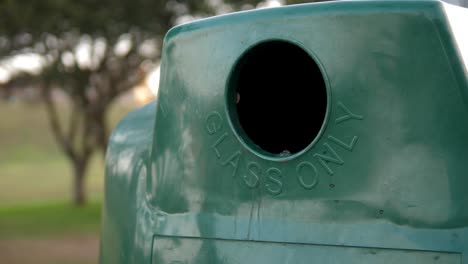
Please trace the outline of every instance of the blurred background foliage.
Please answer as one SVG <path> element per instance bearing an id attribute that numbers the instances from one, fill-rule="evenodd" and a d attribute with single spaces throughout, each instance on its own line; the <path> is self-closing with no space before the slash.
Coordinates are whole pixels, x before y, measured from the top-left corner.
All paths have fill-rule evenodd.
<path id="1" fill-rule="evenodd" d="M 243 10 L 307 2 L 312 1 L 247 0 L 243 1 L 229 0 L 39 0 L 21 1 L 17 0 L 0 0 L 0 263 L 95 263 L 98 245 L 99 221 L 103 182 L 103 159 L 109 135 L 113 127 L 128 111 L 154 98 L 149 89 L 157 90 L 157 72 L 164 35 L 172 26 L 204 17 Z M 24 254 L 23 247 L 29 248 L 31 254 Z"/>

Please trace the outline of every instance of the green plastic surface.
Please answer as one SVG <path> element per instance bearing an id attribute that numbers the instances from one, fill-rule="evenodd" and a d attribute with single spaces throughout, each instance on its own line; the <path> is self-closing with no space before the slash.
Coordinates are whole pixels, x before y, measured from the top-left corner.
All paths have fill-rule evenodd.
<path id="1" fill-rule="evenodd" d="M 445 263 L 468 263 L 468 218 L 468 75 L 462 63 L 440 1 L 348 1 L 293 6 L 226 15 L 179 26 L 171 30 L 165 39 L 158 101 L 131 113 L 118 126 L 111 136 L 106 162 L 106 176 L 100 263 L 198 263 Z M 230 76 L 240 57 L 253 46 L 268 40 L 283 40 L 300 46 L 316 61 L 324 77 L 328 95 L 326 120 L 317 138 L 302 151 L 291 155 L 270 155 L 254 148 L 238 130 L 227 105 Z"/>

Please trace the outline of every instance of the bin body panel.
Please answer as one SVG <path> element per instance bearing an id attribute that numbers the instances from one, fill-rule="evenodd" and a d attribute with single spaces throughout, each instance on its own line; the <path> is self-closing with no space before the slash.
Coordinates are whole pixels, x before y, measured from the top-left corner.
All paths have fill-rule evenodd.
<path id="1" fill-rule="evenodd" d="M 163 264 L 178 263 L 230 263 L 269 263 L 273 264 L 296 263 L 309 263 L 332 264 L 340 263 L 357 264 L 365 263 L 382 264 L 390 264 L 397 263 L 401 264 L 430 263 L 461 264 L 461 253 L 456 253 L 387 249 L 320 245 L 279 243 L 213 239 L 169 237 L 155 237 L 153 263 Z"/>
<path id="2" fill-rule="evenodd" d="M 433 1 L 352 1 L 302 5 L 228 15 L 176 27 L 167 34 L 164 44 L 160 86 L 155 114 L 155 125 L 147 135 L 145 147 L 152 147 L 144 161 L 145 172 L 128 171 L 134 190 L 129 193 L 135 209 L 123 209 L 133 220 L 125 225 L 116 224 L 113 232 L 127 232 L 127 244 L 119 248 L 128 253 L 126 260 L 144 260 L 150 263 L 275 263 L 305 263 L 316 256 L 318 263 L 435 263 L 464 263 L 462 257 L 468 250 L 468 170 L 468 80 L 441 4 Z M 256 44 L 273 40 L 287 41 L 304 49 L 318 64 L 327 86 L 328 100 L 325 124 L 314 142 L 303 151 L 281 159 L 252 151 L 234 128 L 226 103 L 231 73 L 242 55 Z M 116 176 L 109 172 L 119 164 L 108 159 L 106 192 L 123 195 L 112 182 Z M 106 219 L 118 218 L 122 214 L 108 210 Z M 113 263 L 125 263 L 122 257 Z M 106 202 L 114 197 L 107 194 Z M 110 240 L 104 235 L 103 244 Z"/>
<path id="3" fill-rule="evenodd" d="M 152 232 L 147 230 L 151 226 L 147 223 L 151 217 L 143 214 L 144 205 L 147 167 L 150 163 L 150 156 L 155 116 L 156 104 L 153 102 L 128 114 L 115 128 L 110 138 L 106 155 L 105 193 L 102 214 L 100 253 L 100 263 L 148 263 L 151 255 L 151 248 Z"/>

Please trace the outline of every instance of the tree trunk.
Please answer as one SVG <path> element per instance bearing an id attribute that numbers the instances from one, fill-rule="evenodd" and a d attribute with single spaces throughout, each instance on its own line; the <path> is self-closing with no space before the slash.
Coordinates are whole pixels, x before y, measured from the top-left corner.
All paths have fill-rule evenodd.
<path id="1" fill-rule="evenodd" d="M 106 112 L 103 108 L 101 111 L 94 114 L 93 119 L 95 123 L 96 134 L 96 138 L 97 144 L 101 151 L 104 156 L 106 152 L 108 144 L 108 131 L 106 115 Z"/>
<path id="2" fill-rule="evenodd" d="M 74 172 L 73 177 L 74 182 L 73 183 L 73 202 L 75 206 L 82 206 L 86 204 L 85 184 L 84 180 L 86 171 L 87 164 L 86 163 L 78 162 L 74 162 L 73 164 L 73 168 Z"/>

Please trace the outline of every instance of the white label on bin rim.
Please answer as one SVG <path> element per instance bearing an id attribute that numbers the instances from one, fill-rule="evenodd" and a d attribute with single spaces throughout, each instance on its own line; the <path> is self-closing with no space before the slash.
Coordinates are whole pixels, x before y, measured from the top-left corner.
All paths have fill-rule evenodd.
<path id="1" fill-rule="evenodd" d="M 444 9 L 448 20 L 457 45 L 460 53 L 462 57 L 462 61 L 465 65 L 465 71 L 468 72 L 468 8 L 459 7 L 451 4 L 443 3 Z"/>

